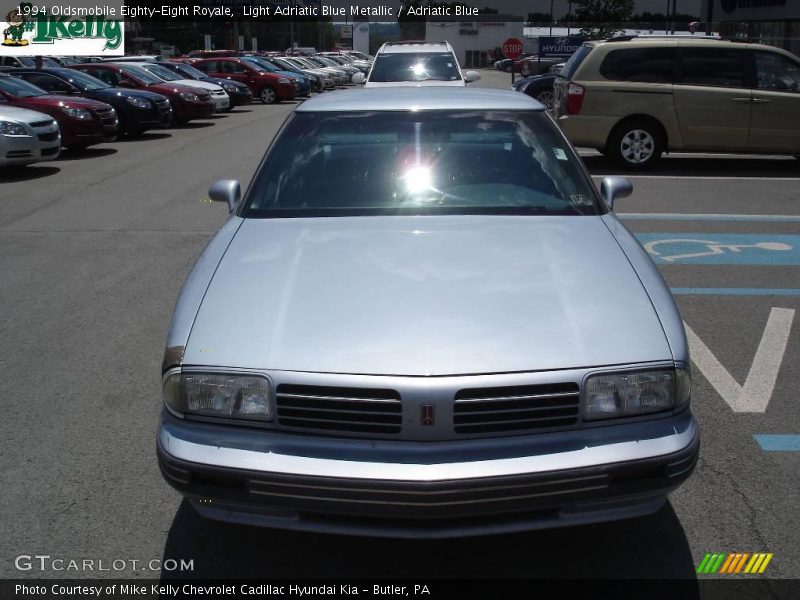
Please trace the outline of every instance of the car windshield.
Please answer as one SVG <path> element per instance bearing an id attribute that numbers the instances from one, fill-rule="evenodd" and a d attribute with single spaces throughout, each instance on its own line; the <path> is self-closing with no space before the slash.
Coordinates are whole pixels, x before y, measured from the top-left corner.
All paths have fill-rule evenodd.
<path id="1" fill-rule="evenodd" d="M 120 69 L 123 73 L 138 80 L 147 85 L 150 85 L 163 83 L 164 80 L 161 79 L 140 66 L 125 65 Z"/>
<path id="2" fill-rule="evenodd" d="M 272 65 L 268 62 L 258 57 L 248 56 L 250 57 L 242 57 L 243 60 L 265 71 L 275 73 L 278 69 Z"/>
<path id="3" fill-rule="evenodd" d="M 159 65 L 153 64 L 146 64 L 141 67 L 145 69 L 157 77 L 165 81 L 175 81 L 183 79 L 185 78 L 168 69 Z"/>
<path id="4" fill-rule="evenodd" d="M 67 77 L 68 81 L 83 91 L 88 91 L 106 89 L 110 87 L 108 84 L 97 78 L 77 70 L 65 70 L 60 73 Z"/>
<path id="5" fill-rule="evenodd" d="M 375 60 L 369 78 L 371 82 L 421 81 L 431 80 L 442 81 L 450 81 L 461 80 L 461 78 L 456 61 L 452 53 L 396 53 L 382 54 Z"/>
<path id="6" fill-rule="evenodd" d="M 47 95 L 46 91 L 36 86 L 16 77 L 4 76 L 0 76 L 0 89 L 12 96 L 19 99 Z"/>
<path id="7" fill-rule="evenodd" d="M 582 171 L 577 157 L 542 111 L 475 111 L 372 111 L 296 113 L 275 142 L 248 196 L 243 216 L 261 218 L 394 214 L 548 214 L 571 215 L 598 214 L 599 210 L 590 180 Z"/>
<path id="8" fill-rule="evenodd" d="M 204 79 L 208 75 L 199 70 L 186 64 L 178 64 L 176 66 L 177 72 L 190 78 L 195 79 Z"/>

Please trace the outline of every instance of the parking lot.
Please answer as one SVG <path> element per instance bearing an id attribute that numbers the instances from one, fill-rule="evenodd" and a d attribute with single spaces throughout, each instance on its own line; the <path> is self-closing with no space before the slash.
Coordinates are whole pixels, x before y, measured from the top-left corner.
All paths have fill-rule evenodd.
<path id="1" fill-rule="evenodd" d="M 161 577 L 531 577 L 692 578 L 706 552 L 767 552 L 775 554 L 765 574 L 775 578 L 800 578 L 799 439 L 761 436 L 800 436 L 800 324 L 800 161 L 783 157 L 667 156 L 654 172 L 631 176 L 635 193 L 614 208 L 649 250 L 676 297 L 688 328 L 693 359 L 693 406 L 701 427 L 702 449 L 697 470 L 659 513 L 649 517 L 601 525 L 452 541 L 399 541 L 284 532 L 205 522 L 160 478 L 155 456 L 155 433 L 161 408 L 160 367 L 170 315 L 184 276 L 208 239 L 227 217 L 226 206 L 207 200 L 206 189 L 215 179 L 237 178 L 246 186 L 267 145 L 295 103 L 253 104 L 209 120 L 75 152 L 66 150 L 59 160 L 0 174 L 0 369 L 6 402 L 0 426 L 0 500 L 4 508 L 0 577 L 82 575 L 75 573 L 19 573 L 13 559 L 21 553 L 110 560 L 194 559 L 193 573 L 162 573 Z M 594 151 L 581 152 L 592 175 L 622 174 Z M 508 88 L 510 75 L 486 70 L 477 85 Z M 89 574 L 93 576 L 153 577 L 153 572 L 131 569 Z"/>

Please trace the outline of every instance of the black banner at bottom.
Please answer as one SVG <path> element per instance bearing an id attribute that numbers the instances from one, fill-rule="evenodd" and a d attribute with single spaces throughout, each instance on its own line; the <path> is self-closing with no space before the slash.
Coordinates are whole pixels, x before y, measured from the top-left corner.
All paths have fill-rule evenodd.
<path id="1" fill-rule="evenodd" d="M 624 580 L 604 579 L 558 580 L 349 580 L 276 580 L 262 581 L 211 580 L 165 580 L 130 579 L 126 580 L 84 579 L 51 580 L 47 579 L 0 580 L 0 599 L 5 600 L 139 600 L 196 599 L 200 598 L 218 600 L 294 599 L 315 600 L 334 598 L 384 600 L 404 598 L 469 600 L 474 599 L 531 600 L 574 597 L 584 599 L 612 598 L 619 600 L 628 598 L 684 600 L 701 599 L 726 599 L 747 600 L 800 598 L 800 580 L 776 580 L 756 578 L 715 578 L 696 580 Z"/>

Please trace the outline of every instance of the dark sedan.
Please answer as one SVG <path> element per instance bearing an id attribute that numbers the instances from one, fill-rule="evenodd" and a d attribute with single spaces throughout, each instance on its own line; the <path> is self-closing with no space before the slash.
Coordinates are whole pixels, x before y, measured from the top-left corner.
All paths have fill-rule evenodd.
<path id="1" fill-rule="evenodd" d="M 512 85 L 515 90 L 526 94 L 542 103 L 548 110 L 552 110 L 555 98 L 554 95 L 554 82 L 557 76 L 552 72 L 547 74 L 530 76 L 519 80 Z"/>
<path id="2" fill-rule="evenodd" d="M 50 68 L 41 70 L 29 69 L 15 69 L 11 74 L 37 86 L 52 94 L 72 96 L 80 96 L 104 102 L 113 106 L 117 113 L 120 133 L 126 133 L 130 135 L 137 135 L 149 129 L 167 127 L 171 124 L 172 112 L 168 99 L 163 95 L 147 91 L 112 87 L 101 80 L 79 71 L 67 68 Z"/>

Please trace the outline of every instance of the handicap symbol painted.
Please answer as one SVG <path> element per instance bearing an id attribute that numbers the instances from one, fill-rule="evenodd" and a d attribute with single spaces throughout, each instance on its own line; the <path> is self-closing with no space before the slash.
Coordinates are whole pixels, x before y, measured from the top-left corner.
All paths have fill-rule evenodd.
<path id="1" fill-rule="evenodd" d="M 663 264 L 728 264 L 751 265 L 800 265 L 800 235 L 742 234 L 675 234 L 671 233 L 661 234 L 643 233 L 636 236 L 654 261 Z"/>

